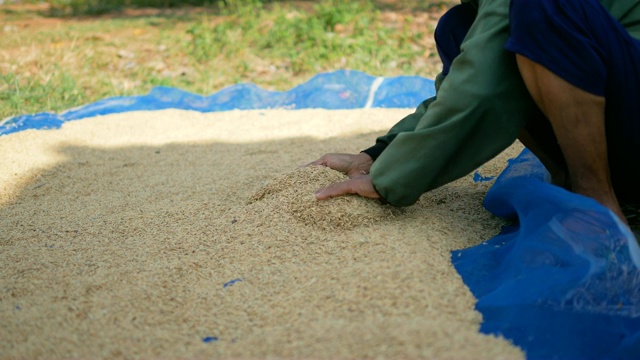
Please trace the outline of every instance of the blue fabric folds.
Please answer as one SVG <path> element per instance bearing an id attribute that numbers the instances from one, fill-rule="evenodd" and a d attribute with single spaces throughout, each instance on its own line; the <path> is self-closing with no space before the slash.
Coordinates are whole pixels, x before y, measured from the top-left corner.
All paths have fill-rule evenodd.
<path id="1" fill-rule="evenodd" d="M 478 301 L 476 307 L 483 315 L 482 332 L 504 335 L 526 351 L 528 359 L 637 359 L 640 355 L 640 249 L 631 231 L 609 210 L 591 199 L 574 194 L 545 182 L 546 171 L 533 154 L 526 149 L 500 176 L 486 195 L 485 207 L 496 215 L 514 220 L 515 224 L 504 229 L 501 234 L 475 247 L 452 253 L 452 262 Z"/>
<path id="2" fill-rule="evenodd" d="M 0 136 L 26 129 L 50 129 L 60 127 L 64 122 L 90 117 L 130 111 L 149 110 L 159 110 L 171 108 L 204 112 L 236 110 L 284 108 L 293 109 L 318 108 L 331 109 L 386 108 L 414 108 L 423 100 L 436 94 L 433 80 L 415 76 L 402 76 L 389 78 L 375 77 L 359 71 L 340 70 L 335 72 L 319 74 L 308 81 L 288 91 L 281 92 L 264 90 L 251 83 L 232 85 L 208 96 L 203 96 L 168 87 L 158 87 L 153 89 L 146 95 L 108 98 L 61 114 L 43 113 L 13 117 L 0 122 Z"/>
<path id="3" fill-rule="evenodd" d="M 632 233 L 607 209 L 590 199 L 563 190 L 545 182 L 546 171 L 533 155 L 525 150 L 517 159 L 513 160 L 492 186 L 485 199 L 485 207 L 494 214 L 515 221 L 497 236 L 477 246 L 452 253 L 452 263 L 478 300 L 476 307 L 484 317 L 481 332 L 503 335 L 525 350 L 529 359 L 640 359 L 640 250 Z M 0 135 L 31 129 L 58 128 L 66 121 L 120 112 L 174 108 L 207 112 L 239 109 L 302 108 L 347 109 L 375 107 L 414 108 L 423 100 L 435 94 L 433 80 L 416 77 L 377 78 L 357 71 L 338 71 L 332 73 L 320 74 L 303 84 L 285 92 L 266 91 L 252 84 L 233 85 L 209 96 L 202 96 L 167 87 L 154 88 L 148 95 L 110 98 L 59 114 L 43 113 L 14 117 L 0 123 Z M 492 181 L 478 176 L 477 181 Z"/>

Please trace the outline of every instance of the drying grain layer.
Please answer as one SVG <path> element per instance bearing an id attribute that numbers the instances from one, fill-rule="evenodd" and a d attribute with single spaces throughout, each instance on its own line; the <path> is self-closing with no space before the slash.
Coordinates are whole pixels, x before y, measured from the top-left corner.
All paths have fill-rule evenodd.
<path id="1" fill-rule="evenodd" d="M 383 358 L 474 359 L 523 358 L 522 352 L 503 339 L 478 333 L 481 315 L 474 310 L 474 299 L 450 263 L 450 251 L 479 244 L 497 234 L 504 222 L 483 209 L 482 200 L 491 182 L 474 182 L 470 176 L 424 195 L 416 205 L 401 210 L 354 196 L 316 202 L 313 191 L 345 177 L 325 167 L 298 167 L 328 152 L 358 152 L 410 111 L 377 109 L 344 111 L 304 110 L 241 111 L 206 114 L 174 110 L 117 114 L 71 122 L 56 130 L 30 130 L 0 137 L 0 358 L 307 358 L 322 359 Z M 517 144 L 478 171 L 484 176 L 496 176 L 521 148 Z"/>

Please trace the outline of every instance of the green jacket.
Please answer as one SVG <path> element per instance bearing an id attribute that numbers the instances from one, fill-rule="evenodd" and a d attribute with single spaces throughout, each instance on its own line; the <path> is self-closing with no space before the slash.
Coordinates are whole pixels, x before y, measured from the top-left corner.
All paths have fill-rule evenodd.
<path id="1" fill-rule="evenodd" d="M 385 135 L 377 139 L 376 146 L 381 152 L 371 168 L 371 174 L 374 187 L 385 200 L 396 206 L 408 206 L 414 204 L 422 194 L 466 175 L 494 157 L 512 144 L 531 116 L 539 112 L 527 91 L 518 71 L 514 55 L 503 48 L 509 36 L 508 12 L 510 0 L 464 0 L 477 6 L 478 10 L 477 18 L 461 46 L 461 53 L 453 62 L 450 73 L 442 83 L 437 82 L 437 96 L 422 103 L 414 113 L 401 120 Z M 633 37 L 640 38 L 640 0 L 600 0 L 610 13 L 624 25 Z"/>

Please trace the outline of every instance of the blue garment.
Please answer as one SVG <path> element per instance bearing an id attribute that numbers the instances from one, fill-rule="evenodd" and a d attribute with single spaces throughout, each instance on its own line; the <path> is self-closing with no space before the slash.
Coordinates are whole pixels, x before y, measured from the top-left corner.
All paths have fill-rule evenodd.
<path id="1" fill-rule="evenodd" d="M 640 151 L 640 41 L 632 37 L 624 27 L 608 12 L 598 0 L 512 0 L 510 10 L 510 37 L 506 44 L 508 50 L 520 54 L 545 67 L 561 78 L 581 89 L 606 99 L 606 127 L 611 175 L 616 193 L 621 200 L 640 201 L 640 163 L 636 156 Z"/>
<path id="2" fill-rule="evenodd" d="M 442 76 L 446 76 L 449 72 L 452 62 L 460 53 L 460 47 L 469 30 L 476 18 L 477 14 L 477 9 L 469 3 L 463 3 L 448 10 L 439 20 L 434 33 L 434 37 L 439 55 L 443 65 Z"/>

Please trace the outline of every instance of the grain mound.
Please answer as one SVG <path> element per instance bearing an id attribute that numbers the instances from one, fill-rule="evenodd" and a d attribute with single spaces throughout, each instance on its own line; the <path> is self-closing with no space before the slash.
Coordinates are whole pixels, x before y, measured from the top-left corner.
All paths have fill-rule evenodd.
<path id="1" fill-rule="evenodd" d="M 317 201 L 313 195 L 316 190 L 335 183 L 347 180 L 348 176 L 324 166 L 310 166 L 299 168 L 281 175 L 255 193 L 251 198 L 250 204 L 261 202 L 265 203 L 275 212 L 284 212 L 300 223 L 320 229 L 327 230 L 335 229 L 344 230 L 350 230 L 358 226 L 366 226 L 392 219 L 400 210 L 389 206 L 383 206 L 378 201 L 357 196 L 347 196 L 335 198 L 325 201 Z"/>
<path id="2" fill-rule="evenodd" d="M 496 234 L 505 222 L 484 211 L 481 202 L 491 182 L 475 183 L 470 176 L 424 195 L 417 204 L 401 211 L 355 196 L 316 202 L 315 189 L 346 178 L 341 174 L 323 167 L 295 168 L 329 152 L 357 153 L 410 111 L 377 109 L 344 111 L 302 110 L 245 111 L 203 114 L 176 110 L 116 114 L 67 123 L 60 130 L 20 132 L 0 138 L 0 307 L 0 358 L 61 358 L 120 359 L 124 358 L 289 359 L 522 359 L 522 352 L 504 339 L 479 333 L 481 316 L 474 308 L 475 300 L 451 264 L 451 250 L 477 245 Z M 518 149 L 513 148 L 479 170 L 484 177 L 496 176 Z"/>

